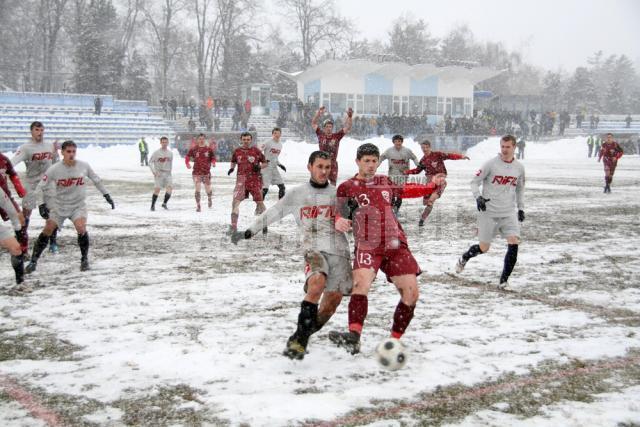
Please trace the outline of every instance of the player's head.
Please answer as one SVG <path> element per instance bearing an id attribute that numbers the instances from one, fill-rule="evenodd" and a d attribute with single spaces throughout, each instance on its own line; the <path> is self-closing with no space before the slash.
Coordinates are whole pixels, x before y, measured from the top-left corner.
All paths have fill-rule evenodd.
<path id="1" fill-rule="evenodd" d="M 611 133 L 607 133 L 606 136 L 606 140 L 607 142 L 611 142 L 613 139 L 613 134 Z"/>
<path id="2" fill-rule="evenodd" d="M 279 141 L 282 132 L 280 127 L 274 127 L 272 131 L 272 137 L 275 141 Z"/>
<path id="3" fill-rule="evenodd" d="M 197 144 L 201 146 L 204 146 L 206 141 L 206 136 L 202 133 L 200 133 L 197 138 Z"/>
<path id="4" fill-rule="evenodd" d="M 243 132 L 240 137 L 242 146 L 245 148 L 247 148 L 251 145 L 252 139 L 252 134 L 248 132 Z"/>
<path id="5" fill-rule="evenodd" d="M 403 136 L 399 134 L 397 134 L 392 137 L 392 142 L 396 149 L 400 149 L 403 143 Z"/>
<path id="6" fill-rule="evenodd" d="M 75 158 L 77 149 L 77 145 L 71 140 L 67 140 L 62 143 L 61 150 L 62 155 L 64 160 L 69 161 L 73 161 Z"/>
<path id="7" fill-rule="evenodd" d="M 359 174 L 365 177 L 369 178 L 374 176 L 379 164 L 379 159 L 380 155 L 379 150 L 374 144 L 369 143 L 365 143 L 358 147 L 357 152 L 356 162 L 359 168 Z"/>
<path id="8" fill-rule="evenodd" d="M 501 138 L 500 143 L 500 147 L 501 151 L 502 159 L 506 161 L 513 161 L 516 144 L 516 138 L 512 135 L 506 135 Z"/>
<path id="9" fill-rule="evenodd" d="M 313 151 L 310 156 L 307 167 L 311 175 L 311 180 L 316 183 L 323 185 L 327 183 L 328 179 L 331 169 L 331 158 L 330 154 L 324 151 Z"/>
<path id="10" fill-rule="evenodd" d="M 331 134 L 333 130 L 334 123 L 332 119 L 328 119 L 324 121 L 323 125 L 323 129 L 326 134 Z"/>
<path id="11" fill-rule="evenodd" d="M 420 143 L 420 146 L 424 155 L 429 155 L 431 152 L 431 143 L 427 138 Z"/>
<path id="12" fill-rule="evenodd" d="M 168 147 L 169 141 L 167 137 L 166 136 L 162 136 L 160 139 L 160 144 L 162 148 L 162 149 L 166 149 Z"/>
<path id="13" fill-rule="evenodd" d="M 30 128 L 32 139 L 37 142 L 41 142 L 43 137 L 44 129 L 44 125 L 39 121 L 35 121 L 31 123 Z"/>

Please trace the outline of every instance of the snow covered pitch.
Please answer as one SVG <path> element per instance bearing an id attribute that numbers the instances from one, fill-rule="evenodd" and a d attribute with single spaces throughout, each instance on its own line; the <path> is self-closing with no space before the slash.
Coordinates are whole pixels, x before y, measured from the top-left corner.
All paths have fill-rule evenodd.
<path id="1" fill-rule="evenodd" d="M 269 228 L 269 234 L 232 246 L 224 233 L 228 226 L 234 180 L 226 175 L 227 164 L 219 164 L 214 173 L 214 208 L 196 214 L 190 173 L 176 154 L 174 162 L 175 189 L 167 210 L 149 211 L 153 181 L 148 168 L 140 167 L 136 146 L 80 149 L 77 157 L 90 162 L 114 198 L 117 210 L 112 211 L 96 190 L 88 189 L 92 271 L 81 274 L 75 232 L 69 223 L 59 234 L 60 254 L 44 254 L 29 282 L 36 290 L 26 297 L 0 296 L 0 426 L 81 425 L 240 425 L 263 426 L 302 425 L 458 425 L 597 426 L 636 425 L 640 418 L 640 157 L 624 156 L 619 162 L 610 196 L 603 194 L 603 165 L 588 157 L 584 138 L 526 144 L 526 216 L 518 262 L 510 280 L 514 293 L 496 291 L 506 243 L 496 239 L 490 253 L 470 260 L 461 276 L 452 275 L 457 257 L 475 240 L 475 205 L 468 183 L 480 163 L 499 152 L 498 138 L 490 139 L 467 151 L 472 160 L 447 162 L 449 186 L 422 230 L 417 225 L 422 200 L 405 201 L 400 214 L 411 247 L 425 273 L 420 278 L 421 295 L 415 317 L 403 339 L 410 355 L 406 368 L 393 372 L 381 369 L 372 355 L 376 345 L 388 335 L 398 295 L 380 275 L 370 294 L 369 314 L 364 329 L 362 354 L 352 356 L 328 342 L 327 331 L 346 328 L 346 298 L 327 328 L 311 338 L 308 356 L 301 362 L 287 359 L 280 354 L 294 328 L 302 294 L 302 256 L 296 251 L 293 218 Z M 316 146 L 287 140 L 280 161 L 287 166 L 286 186 L 307 181 L 306 158 Z M 340 181 L 354 173 L 357 141 L 345 137 L 340 147 Z M 0 286 L 8 287 L 14 279 L 7 252 L 0 253 Z M 250 202 L 241 205 L 240 230 L 250 223 L 255 205 Z M 43 220 L 34 214 L 30 231 L 32 240 L 42 228 Z M 384 150 L 391 145 L 390 139 L 370 139 Z M 410 140 L 404 144 L 420 156 L 418 145 Z M 265 203 L 270 207 L 278 196 L 271 190 Z"/>

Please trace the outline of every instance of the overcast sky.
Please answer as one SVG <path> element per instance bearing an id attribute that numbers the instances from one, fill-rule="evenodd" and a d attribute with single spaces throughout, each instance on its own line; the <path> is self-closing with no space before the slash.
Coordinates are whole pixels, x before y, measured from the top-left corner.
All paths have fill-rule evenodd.
<path id="1" fill-rule="evenodd" d="M 640 68 L 640 0 L 536 0 L 523 1 L 491 0 L 339 0 L 336 4 L 341 14 L 352 20 L 363 38 L 388 40 L 387 33 L 393 20 L 404 13 L 428 23 L 433 36 L 442 37 L 457 24 L 467 23 L 476 37 L 481 40 L 502 41 L 508 48 L 521 50 L 526 61 L 549 69 L 562 68 L 566 71 L 572 71 L 578 66 L 586 64 L 586 59 L 599 49 L 608 54 L 626 54 Z"/>

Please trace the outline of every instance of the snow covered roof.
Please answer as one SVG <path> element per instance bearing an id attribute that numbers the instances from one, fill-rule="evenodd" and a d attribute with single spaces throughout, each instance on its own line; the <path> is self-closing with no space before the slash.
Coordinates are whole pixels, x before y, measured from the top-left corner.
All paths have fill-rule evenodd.
<path id="1" fill-rule="evenodd" d="M 441 66 L 433 64 L 424 64 L 410 65 L 400 62 L 377 62 L 359 59 L 342 61 L 336 60 L 327 60 L 306 70 L 293 73 L 282 73 L 293 80 L 304 83 L 321 78 L 330 74 L 341 73 L 357 78 L 367 74 L 379 74 L 389 79 L 407 76 L 414 79 L 420 80 L 433 76 L 448 80 L 464 79 L 474 84 L 498 75 L 504 71 L 496 70 L 486 67 Z"/>

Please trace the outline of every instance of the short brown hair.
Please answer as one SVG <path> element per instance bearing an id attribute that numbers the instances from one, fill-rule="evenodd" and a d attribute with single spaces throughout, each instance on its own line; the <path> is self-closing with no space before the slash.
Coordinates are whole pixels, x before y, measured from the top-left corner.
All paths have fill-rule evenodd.
<path id="1" fill-rule="evenodd" d="M 507 134 L 501 138 L 501 141 L 511 141 L 515 147 L 516 143 L 516 139 L 513 135 Z"/>
<path id="2" fill-rule="evenodd" d="M 426 139 L 421 142 L 420 141 L 420 145 L 426 145 L 430 147 L 431 147 L 431 142 L 427 139 Z"/>

